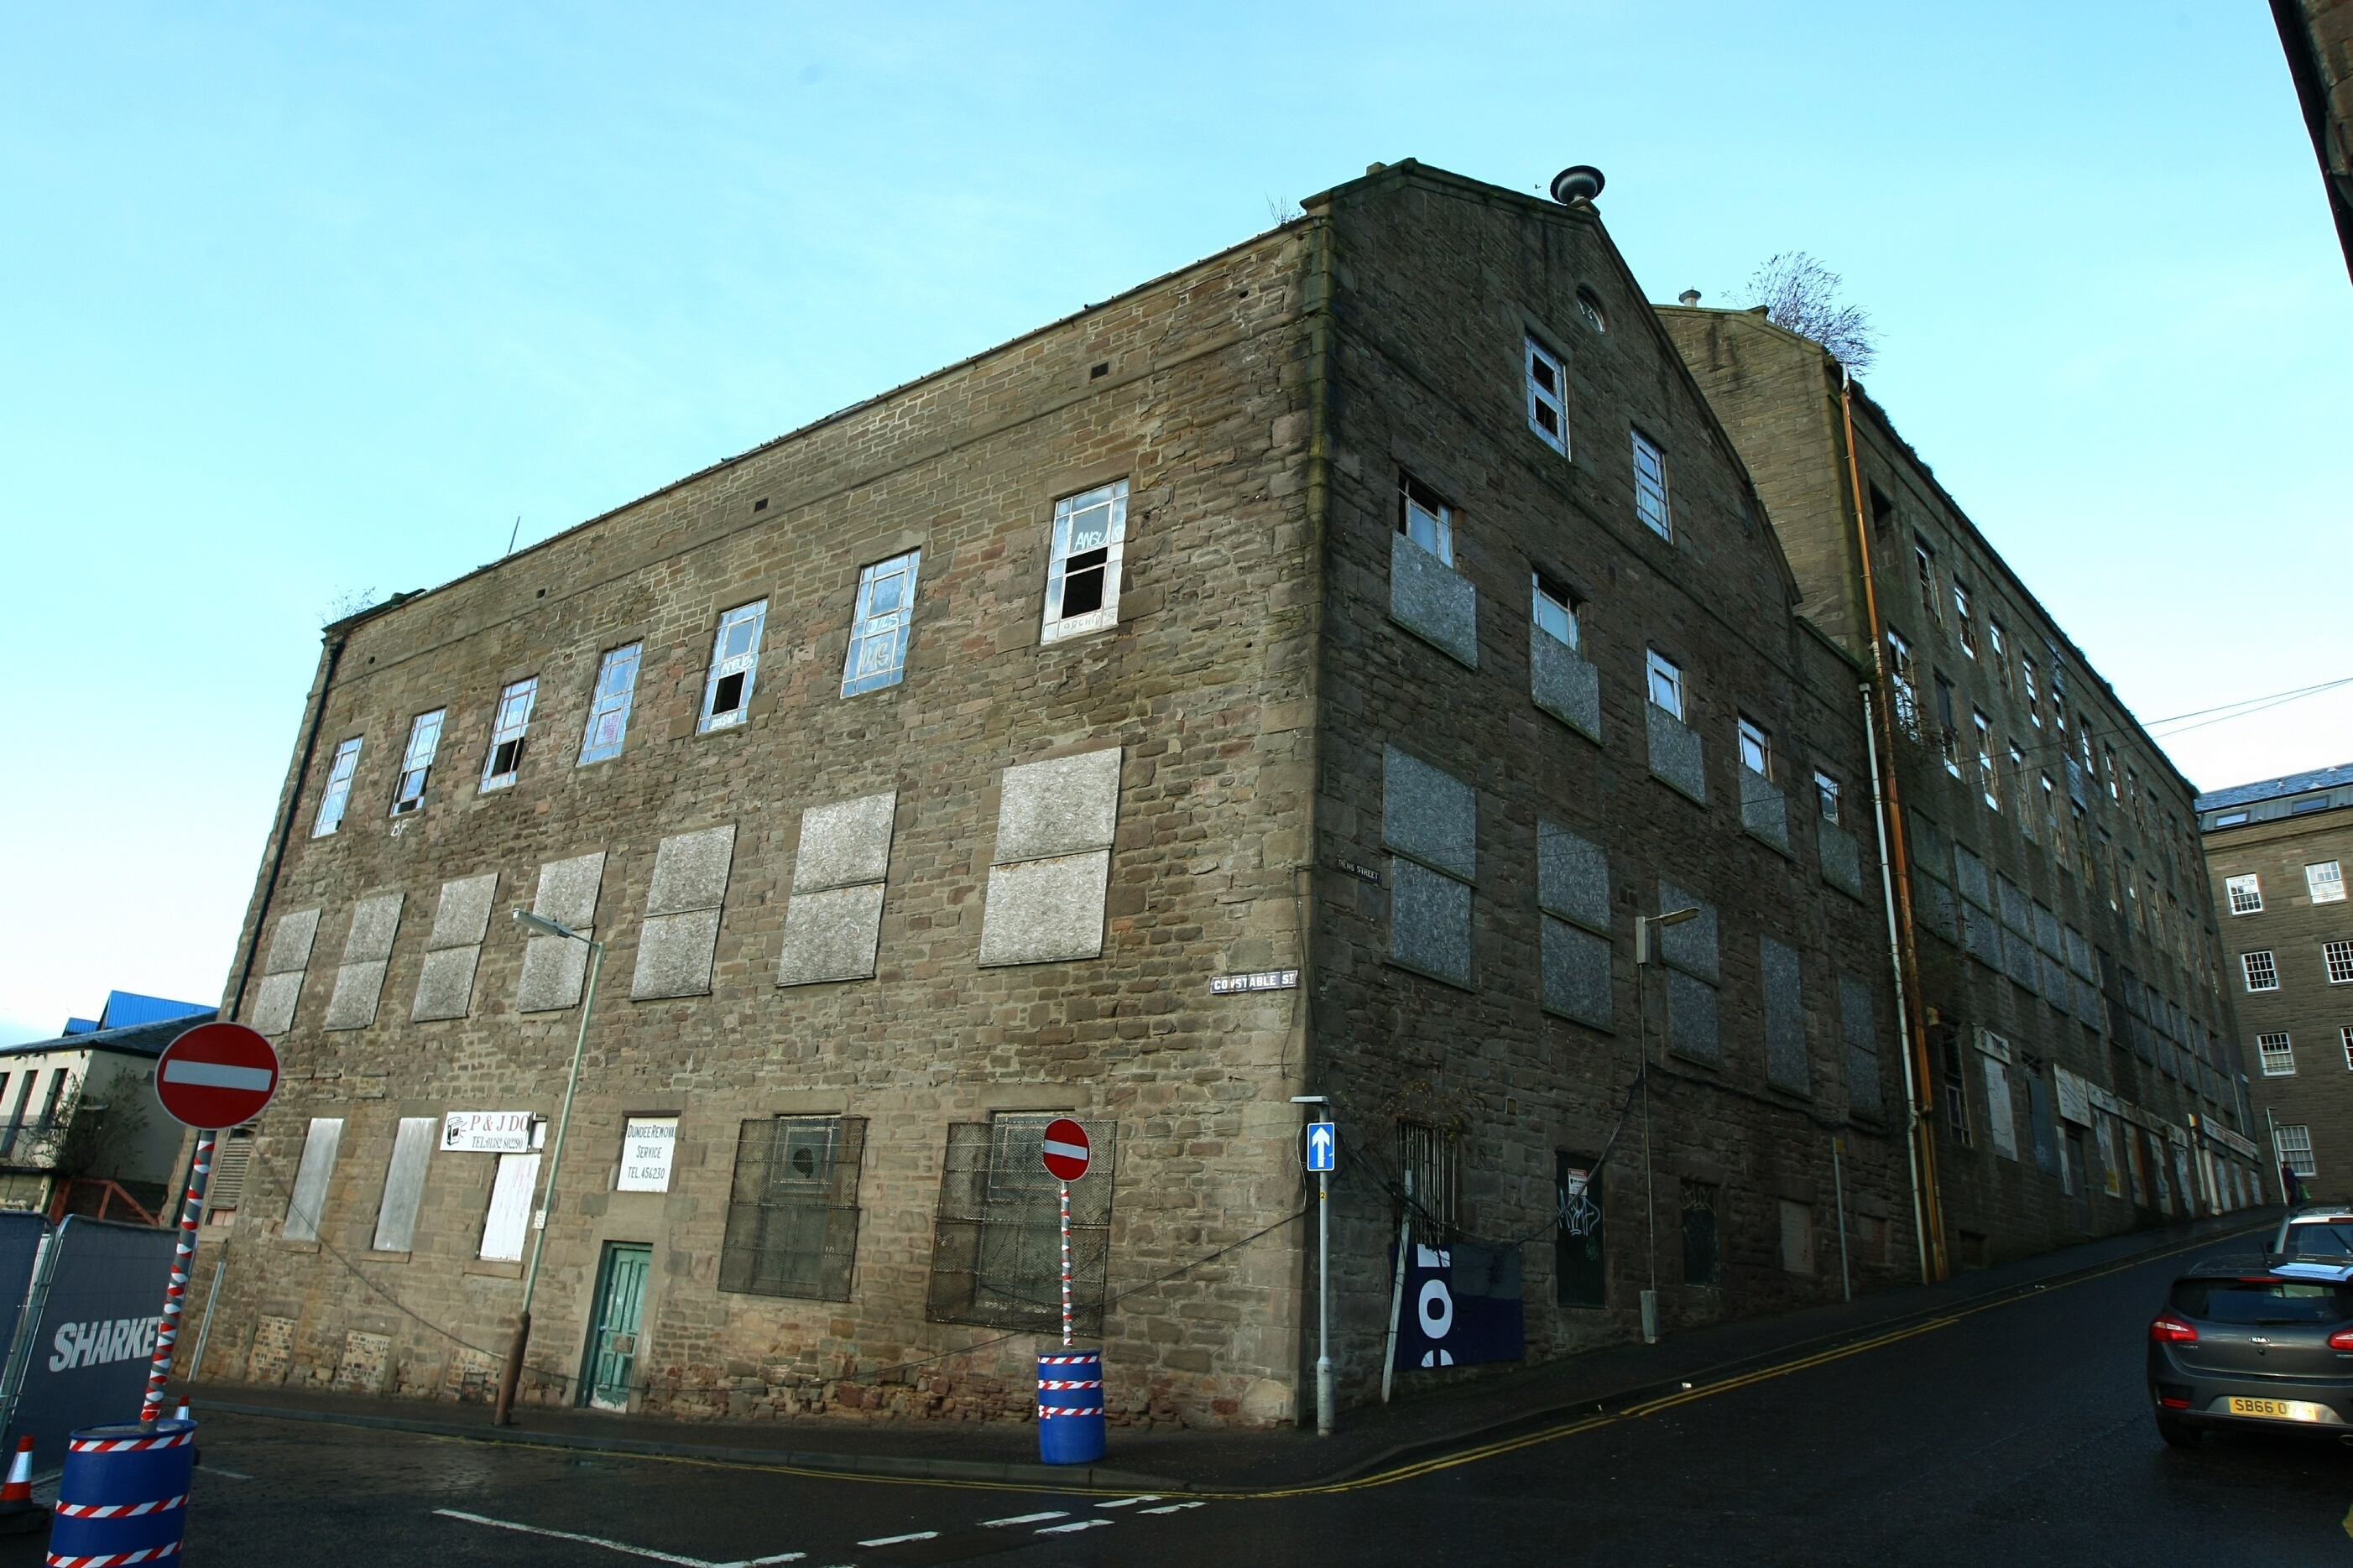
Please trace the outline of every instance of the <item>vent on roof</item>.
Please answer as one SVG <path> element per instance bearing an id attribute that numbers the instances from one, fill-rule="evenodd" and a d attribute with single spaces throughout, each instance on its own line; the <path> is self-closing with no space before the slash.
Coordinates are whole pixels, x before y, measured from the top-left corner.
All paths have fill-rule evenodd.
<path id="1" fill-rule="evenodd" d="M 1554 199 L 1565 205 L 1575 205 L 1579 202 L 1589 203 L 1600 194 L 1606 183 L 1604 175 L 1599 169 L 1589 165 L 1574 165 L 1563 170 L 1554 177 L 1549 191 Z"/>

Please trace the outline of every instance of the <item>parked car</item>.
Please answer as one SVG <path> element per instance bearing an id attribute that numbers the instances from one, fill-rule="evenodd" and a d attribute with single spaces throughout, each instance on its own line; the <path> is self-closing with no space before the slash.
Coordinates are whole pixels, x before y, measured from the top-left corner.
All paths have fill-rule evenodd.
<path id="1" fill-rule="evenodd" d="M 2337 1207 L 2306 1205 L 2290 1210 L 2284 1217 L 2269 1248 L 2274 1257 L 2290 1258 L 2353 1258 L 2353 1214 Z"/>
<path id="2" fill-rule="evenodd" d="M 2167 1304 L 2148 1326 L 2147 1377 L 2158 1433 L 2169 1445 L 2192 1447 L 2208 1429 L 2271 1427 L 2324 1433 L 2353 1439 L 2353 1247 L 2320 1257 L 2236 1256 L 2202 1260 L 2172 1282 Z M 2297 1233 L 2298 1244 L 2322 1238 Z M 2353 1232 L 2353 1216 L 2340 1222 Z"/>

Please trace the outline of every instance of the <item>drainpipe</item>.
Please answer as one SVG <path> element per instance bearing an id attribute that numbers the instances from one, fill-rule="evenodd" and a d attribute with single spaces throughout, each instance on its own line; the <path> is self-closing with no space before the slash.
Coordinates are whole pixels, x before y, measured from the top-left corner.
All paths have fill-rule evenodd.
<path id="1" fill-rule="evenodd" d="M 221 1016 L 234 1022 L 240 1011 L 278 881 L 321 730 L 330 690 L 348 639 L 339 635 L 328 643 L 297 766 L 277 828 L 269 868 L 255 912 L 251 936 L 245 952 L 235 987 Z"/>
<path id="2" fill-rule="evenodd" d="M 1841 365 L 1841 401 L 1860 569 L 1870 637 L 1872 679 L 1868 688 L 1877 695 L 1876 714 L 1866 694 L 1865 717 L 1870 743 L 1875 807 L 1882 844 L 1883 887 L 1893 889 L 1888 906 L 1899 1024 L 1906 1047 L 1907 1138 L 1914 1173 L 1915 1213 L 1925 1283 L 1947 1277 L 1949 1270 L 1936 1171 L 1932 1119 L 1926 1115 L 1932 1080 L 1924 1013 L 1911 1005 L 1919 994 L 1915 919 L 1911 898 L 1907 845 L 1894 767 L 1895 743 L 1891 676 L 1886 662 L 1883 628 L 1876 603 L 1870 531 L 1853 431 L 1852 379 Z"/>

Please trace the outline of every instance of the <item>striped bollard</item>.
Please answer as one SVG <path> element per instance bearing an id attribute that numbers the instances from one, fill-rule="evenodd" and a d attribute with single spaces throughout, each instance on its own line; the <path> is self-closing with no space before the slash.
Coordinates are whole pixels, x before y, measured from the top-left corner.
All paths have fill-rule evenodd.
<path id="1" fill-rule="evenodd" d="M 1106 1453 L 1101 1352 L 1067 1352 L 1060 1354 L 1040 1354 L 1038 1359 L 1039 1425 L 1041 1460 L 1050 1464 L 1084 1464 L 1101 1460 Z"/>
<path id="2" fill-rule="evenodd" d="M 50 1568 L 110 1568 L 175 1558 L 181 1550 L 195 1456 L 195 1423 L 166 1419 L 148 1425 L 124 1424 L 85 1428 L 71 1434 L 51 1526 L 47 1563 Z"/>

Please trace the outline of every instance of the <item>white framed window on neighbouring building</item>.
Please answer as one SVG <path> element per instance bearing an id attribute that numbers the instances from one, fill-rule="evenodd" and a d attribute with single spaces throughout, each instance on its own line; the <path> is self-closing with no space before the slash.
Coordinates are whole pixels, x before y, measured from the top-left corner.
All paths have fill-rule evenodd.
<path id="1" fill-rule="evenodd" d="M 1540 573 L 1533 573 L 1532 577 L 1533 620 L 1535 626 L 1573 650 L 1581 648 L 1581 630 L 1578 607 L 1571 589 Z"/>
<path id="2" fill-rule="evenodd" d="M 1648 700 L 1681 721 L 1685 716 L 1684 675 L 1678 665 L 1655 650 L 1650 650 L 1647 656 Z"/>
<path id="3" fill-rule="evenodd" d="M 727 611 L 721 618 L 715 637 L 699 727 L 703 733 L 739 724 L 746 718 L 755 677 L 766 602 L 763 600 Z"/>
<path id="4" fill-rule="evenodd" d="M 2266 1077 L 2293 1076 L 2295 1070 L 2291 1035 L 2285 1033 L 2269 1033 L 2257 1036 L 2257 1041 L 2262 1074 Z"/>
<path id="5" fill-rule="evenodd" d="M 841 695 L 847 697 L 894 685 L 902 680 L 910 635 L 913 606 L 921 551 L 912 551 L 860 570 L 850 637 L 845 661 Z"/>
<path id="6" fill-rule="evenodd" d="M 2325 942 L 2323 948 L 2324 967 L 2329 984 L 2353 984 L 2353 940 L 2339 940 Z"/>
<path id="7" fill-rule="evenodd" d="M 2244 953 L 2242 961 L 2246 989 L 2250 992 L 2264 992 L 2276 990 L 2280 987 L 2274 952 L 2270 949 Z"/>
<path id="8" fill-rule="evenodd" d="M 438 741 L 446 716 L 446 709 L 417 715 L 413 721 L 410 737 L 405 752 L 391 812 L 395 816 L 413 812 L 421 807 L 437 752 Z"/>
<path id="9" fill-rule="evenodd" d="M 1129 490 L 1124 479 L 1056 502 L 1040 641 L 1054 641 L 1116 625 Z"/>
<path id="10" fill-rule="evenodd" d="M 1409 475 L 1400 473 L 1399 504 L 1398 531 L 1450 567 L 1453 564 L 1451 536 L 1452 511 L 1451 506 L 1427 487 Z"/>
<path id="11" fill-rule="evenodd" d="M 641 658 L 642 644 L 633 643 L 604 653 L 592 696 L 578 763 L 585 764 L 611 759 L 621 752 L 633 701 L 634 684 Z"/>
<path id="12" fill-rule="evenodd" d="M 513 785 L 517 776 L 538 682 L 535 677 L 508 685 L 501 693 L 494 719 L 491 745 L 480 786 L 484 792 Z"/>
<path id="13" fill-rule="evenodd" d="M 1667 458 L 1663 449 L 1636 428 L 1631 434 L 1637 519 L 1664 540 L 1673 539 Z"/>
<path id="14" fill-rule="evenodd" d="M 2318 1175 L 2309 1126 L 2306 1124 L 2280 1125 L 2275 1128 L 2276 1145 L 2282 1161 L 2299 1176 L 2311 1177 Z"/>
<path id="15" fill-rule="evenodd" d="M 1770 733 L 1761 726 L 1743 715 L 1737 721 L 1738 749 L 1741 765 L 1748 771 L 1768 779 L 1772 776 L 1772 750 Z"/>
<path id="16" fill-rule="evenodd" d="M 2353 1025 L 2339 1027 L 2340 1046 L 2348 1070 L 2353 1072 Z"/>
<path id="17" fill-rule="evenodd" d="M 1569 437 L 1566 411 L 1566 381 L 1562 363 L 1530 336 L 1525 342 L 1529 427 L 1540 439 L 1565 457 L 1569 455 Z"/>
<path id="18" fill-rule="evenodd" d="M 2256 873 L 2227 878 L 2225 885 L 2229 911 L 2232 916 L 2261 912 L 2263 907 L 2259 877 Z"/>
<path id="19" fill-rule="evenodd" d="M 340 742 L 333 754 L 325 787 L 321 799 L 312 831 L 314 837 L 328 836 L 337 830 L 347 808 L 350 790 L 363 742 L 361 738 L 355 737 Z"/>
<path id="20" fill-rule="evenodd" d="M 2345 900 L 2346 896 L 2340 861 L 2333 860 L 2306 865 L 2305 870 L 2311 901 L 2316 904 Z"/>

